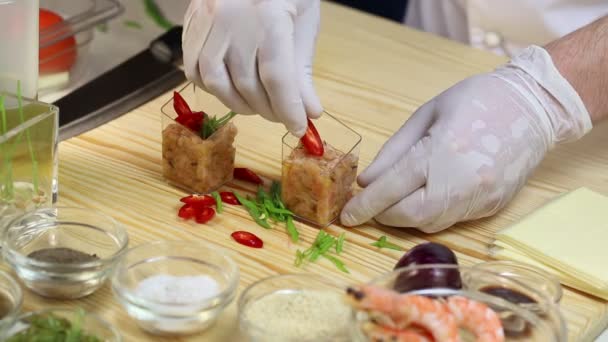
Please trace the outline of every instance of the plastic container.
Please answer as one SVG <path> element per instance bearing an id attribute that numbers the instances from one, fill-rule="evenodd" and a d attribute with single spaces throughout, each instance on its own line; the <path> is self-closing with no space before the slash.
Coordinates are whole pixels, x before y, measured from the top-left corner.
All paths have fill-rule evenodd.
<path id="1" fill-rule="evenodd" d="M 37 94 L 38 64 L 38 0 L 0 0 L 0 42 L 2 46 L 0 57 L 0 92 L 4 91 L 12 93 L 16 88 L 18 80 L 21 84 L 23 95 L 30 98 L 36 98 Z"/>
<path id="2" fill-rule="evenodd" d="M 211 326 L 223 310 L 234 299 L 239 279 L 239 269 L 235 262 L 221 250 L 206 243 L 193 241 L 159 241 L 138 246 L 128 251 L 112 278 L 112 287 L 116 298 L 142 329 L 153 334 L 166 335 L 184 335 L 199 332 Z M 160 298 L 150 298 L 139 289 L 141 282 L 153 276 L 189 276 L 206 276 L 214 280 L 218 285 L 218 294 L 200 300 L 193 299 L 186 302 L 164 301 Z"/>
<path id="3" fill-rule="evenodd" d="M 94 292 L 101 287 L 112 272 L 115 266 L 127 249 L 128 237 L 124 227 L 107 215 L 88 209 L 55 207 L 40 209 L 20 216 L 11 221 L 3 235 L 2 253 L 5 259 L 29 289 L 45 297 L 65 299 L 81 298 Z M 31 253 L 49 248 L 68 248 L 98 257 L 94 260 L 71 262 L 44 261 L 29 256 Z"/>
<path id="4" fill-rule="evenodd" d="M 462 296 L 475 301 L 484 303 L 497 313 L 502 323 L 506 341 L 532 341 L 563 342 L 567 341 L 567 335 L 565 321 L 557 306 L 550 300 L 548 295 L 536 288 L 530 287 L 512 278 L 502 276 L 490 271 L 454 265 L 432 265 L 428 264 L 401 268 L 372 280 L 370 284 L 393 290 L 397 284 L 403 285 L 430 281 L 433 277 L 442 279 L 450 272 L 459 272 L 462 282 L 462 287 L 458 289 L 443 287 L 428 287 L 424 289 L 402 292 L 404 293 L 446 298 L 454 295 Z M 544 308 L 542 314 L 535 312 L 515 303 L 497 296 L 485 293 L 480 289 L 491 286 L 509 289 L 532 299 Z M 361 340 L 367 340 L 367 336 L 363 331 L 363 327 L 370 319 L 368 312 L 360 311 L 357 314 L 358 333 Z M 469 312 L 465 317 L 471 317 Z"/>
<path id="5" fill-rule="evenodd" d="M 41 94 L 65 88 L 74 84 L 86 73 L 89 56 L 89 45 L 94 38 L 96 26 L 103 24 L 122 13 L 124 9 L 118 0 L 40 0 L 40 10 L 49 10 L 61 16 L 64 20 L 47 27 L 41 26 L 39 44 L 39 72 L 38 89 Z"/>
<path id="6" fill-rule="evenodd" d="M 282 198 L 287 208 L 292 211 L 299 220 L 322 228 L 330 225 L 338 218 L 342 209 L 352 195 L 353 188 L 357 174 L 361 136 L 329 113 L 325 112 L 322 116 L 313 122 L 321 138 L 324 142 L 324 155 L 320 157 L 308 155 L 297 137 L 289 133 L 285 134 L 282 140 Z"/>
<path id="7" fill-rule="evenodd" d="M 175 121 L 178 116 L 173 107 L 173 96 L 161 107 L 162 117 L 162 160 L 163 176 L 170 184 L 192 193 L 205 194 L 213 192 L 228 182 L 232 181 L 236 154 L 235 140 L 238 129 L 233 123 L 229 122 L 209 137 L 203 140 L 198 133 L 186 127 Z M 193 112 L 203 111 L 210 116 L 222 117 L 230 111 L 219 100 L 189 83 L 179 92 Z"/>
<path id="8" fill-rule="evenodd" d="M 0 290 L 2 293 L 3 300 L 0 306 L 1 313 L 0 320 L 0 341 L 4 341 L 6 339 L 8 332 L 13 326 L 22 306 L 23 296 L 21 288 L 17 282 L 6 272 L 0 271 Z"/>
<path id="9" fill-rule="evenodd" d="M 251 342 L 279 341 L 286 342 L 322 342 L 326 341 L 339 342 L 349 342 L 353 340 L 352 329 L 354 322 L 354 317 L 352 309 L 342 301 L 344 292 L 345 284 L 335 283 L 312 274 L 289 274 L 269 277 L 258 281 L 247 287 L 238 300 L 239 316 L 239 326 L 241 334 Z M 270 322 L 269 318 L 260 317 L 258 313 L 263 306 L 267 306 L 270 296 L 289 302 L 289 316 L 284 313 L 271 312 L 272 308 L 267 308 L 267 315 L 275 314 L 280 316 Z M 308 312 L 306 307 L 314 309 L 324 305 L 342 312 L 342 314 L 329 314 L 325 316 L 320 312 Z M 303 320 L 316 318 L 322 320 L 313 327 L 297 326 Z M 305 303 L 300 296 L 305 292 L 310 300 L 317 298 L 318 303 Z M 316 328 L 322 330 L 317 332 L 305 331 Z M 300 334 L 295 332 L 310 336 L 295 336 Z M 259 322 L 251 319 L 261 318 Z M 298 313 L 301 308 L 302 312 Z"/>
<path id="10" fill-rule="evenodd" d="M 0 92 L 0 98 L 4 99 L 4 111 L 0 110 L 0 230 L 4 227 L 11 219 L 27 211 L 52 205 L 57 200 L 57 168 L 58 164 L 57 153 L 58 119 L 59 109 L 55 106 L 25 98 L 20 107 L 17 97 Z"/>
<path id="11" fill-rule="evenodd" d="M 65 319 L 71 324 L 80 324 L 82 333 L 95 336 L 101 341 L 106 342 L 121 342 L 122 338 L 117 329 L 99 316 L 92 313 L 70 309 L 62 308 L 52 308 L 26 313 L 19 317 L 16 323 L 10 331 L 9 338 L 26 329 L 30 326 L 31 319 L 35 316 L 46 316 L 51 315 L 57 319 Z"/>

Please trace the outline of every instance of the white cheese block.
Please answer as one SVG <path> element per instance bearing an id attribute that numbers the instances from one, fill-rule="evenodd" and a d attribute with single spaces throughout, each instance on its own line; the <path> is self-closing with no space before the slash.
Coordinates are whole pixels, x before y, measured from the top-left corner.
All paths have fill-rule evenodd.
<path id="1" fill-rule="evenodd" d="M 580 188 L 553 200 L 524 218 L 512 226 L 498 233 L 495 242 L 496 249 L 495 254 L 498 258 L 527 262 L 556 274 L 564 284 L 608 300 L 608 197 L 602 195 L 585 188 Z"/>

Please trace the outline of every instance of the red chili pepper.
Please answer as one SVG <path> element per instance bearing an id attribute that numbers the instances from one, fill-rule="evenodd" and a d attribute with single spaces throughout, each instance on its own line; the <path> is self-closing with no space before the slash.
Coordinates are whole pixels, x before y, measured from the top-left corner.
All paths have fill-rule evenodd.
<path id="1" fill-rule="evenodd" d="M 249 232 L 243 231 L 236 231 L 231 234 L 231 236 L 236 242 L 249 247 L 256 248 L 262 248 L 263 246 L 263 242 L 260 238 L 253 234 Z"/>
<path id="2" fill-rule="evenodd" d="M 245 168 L 234 168 L 233 175 L 235 179 L 241 180 L 249 182 L 260 185 L 263 184 L 263 181 L 259 176 L 249 169 Z"/>
<path id="3" fill-rule="evenodd" d="M 319 134 L 316 128 L 310 119 L 308 119 L 308 126 L 307 130 L 305 134 L 301 139 L 303 145 L 309 154 L 316 156 L 322 156 L 324 153 L 324 146 Z"/>
<path id="4" fill-rule="evenodd" d="M 233 205 L 239 205 L 241 204 L 236 197 L 233 192 L 220 192 L 220 196 L 222 200 L 222 202 Z"/>
<path id="5" fill-rule="evenodd" d="M 210 207 L 216 204 L 215 200 L 212 196 L 206 195 L 189 195 L 191 196 L 184 197 L 180 199 L 180 201 L 189 205 L 196 209 L 197 209 L 197 211 L 203 208 Z"/>
<path id="6" fill-rule="evenodd" d="M 215 211 L 213 208 L 209 207 L 205 207 L 196 213 L 195 220 L 198 223 L 202 224 L 206 223 L 212 219 L 215 215 Z"/>
<path id="7" fill-rule="evenodd" d="M 194 207 L 192 205 L 188 204 L 184 204 L 179 210 L 178 215 L 180 217 L 187 220 L 192 218 L 195 217 L 196 211 Z"/>
<path id="8" fill-rule="evenodd" d="M 175 121 L 192 130 L 198 133 L 201 129 L 204 121 L 204 112 L 193 112 L 191 113 L 183 114 L 174 119 Z"/>
<path id="9" fill-rule="evenodd" d="M 173 105 L 174 109 L 178 116 L 189 114 L 193 114 L 189 106 L 185 100 L 178 91 L 174 91 L 173 98 Z"/>

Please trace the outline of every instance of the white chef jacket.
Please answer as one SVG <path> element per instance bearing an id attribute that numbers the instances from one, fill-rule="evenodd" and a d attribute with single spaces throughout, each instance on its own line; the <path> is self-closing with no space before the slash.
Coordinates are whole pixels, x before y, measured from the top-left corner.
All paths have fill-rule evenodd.
<path id="1" fill-rule="evenodd" d="M 531 44 L 542 45 L 563 36 L 608 14 L 608 0 L 409 0 L 405 21 L 406 25 L 499 54 L 510 56 Z"/>

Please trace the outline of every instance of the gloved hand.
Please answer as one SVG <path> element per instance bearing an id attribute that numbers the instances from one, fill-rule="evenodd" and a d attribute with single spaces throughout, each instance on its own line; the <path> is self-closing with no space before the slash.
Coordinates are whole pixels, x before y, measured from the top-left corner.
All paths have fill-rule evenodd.
<path id="1" fill-rule="evenodd" d="M 358 178 L 359 184 L 366 188 L 346 205 L 341 215 L 342 223 L 349 226 L 361 224 L 373 218 L 384 225 L 415 228 L 428 233 L 437 232 L 458 222 L 490 216 L 506 205 L 522 187 L 548 151 L 556 144 L 576 140 L 589 131 L 592 125 L 587 109 L 574 89 L 559 73 L 547 52 L 539 47 L 531 46 L 506 65 L 490 73 L 474 76 L 458 83 L 419 108 L 391 139 L 383 147 L 373 162 Z"/>
<path id="2" fill-rule="evenodd" d="M 271 121 L 283 123 L 290 132 L 299 137 L 305 133 L 307 126 L 307 115 L 312 118 L 318 118 L 323 110 L 314 89 L 312 79 L 312 64 L 320 18 L 320 0 L 192 0 L 184 18 L 183 45 L 185 75 L 198 86 L 216 97 L 231 110 L 241 114 L 259 114 Z"/>

